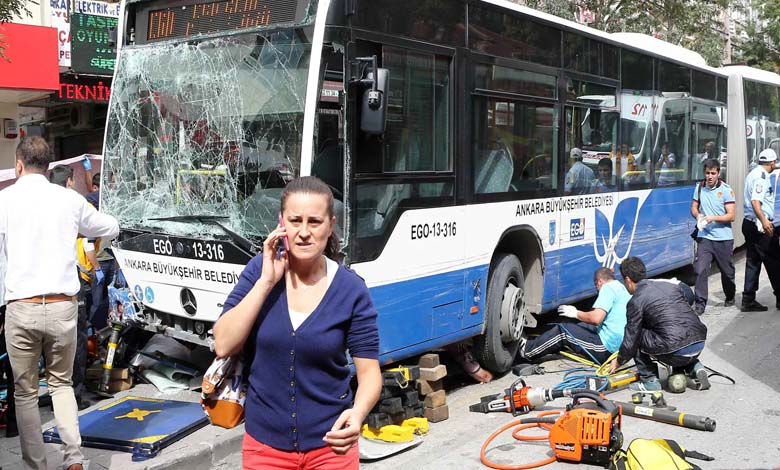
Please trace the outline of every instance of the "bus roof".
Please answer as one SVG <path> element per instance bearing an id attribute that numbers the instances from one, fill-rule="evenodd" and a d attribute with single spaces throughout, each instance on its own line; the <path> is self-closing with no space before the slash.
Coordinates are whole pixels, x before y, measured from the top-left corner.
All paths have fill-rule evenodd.
<path id="1" fill-rule="evenodd" d="M 581 32 L 587 35 L 599 38 L 618 46 L 636 50 L 708 71 L 723 76 L 723 72 L 718 69 L 708 66 L 701 55 L 684 47 L 672 44 L 645 34 L 635 33 L 608 33 L 582 25 L 574 21 L 569 20 L 513 3 L 507 0 L 482 0 L 483 2 L 519 12 L 535 18 Z"/>
<path id="2" fill-rule="evenodd" d="M 720 72 L 729 75 L 739 75 L 745 78 L 752 80 L 764 82 L 769 84 L 780 85 L 780 75 L 775 73 L 743 65 L 730 65 L 719 68 Z"/>

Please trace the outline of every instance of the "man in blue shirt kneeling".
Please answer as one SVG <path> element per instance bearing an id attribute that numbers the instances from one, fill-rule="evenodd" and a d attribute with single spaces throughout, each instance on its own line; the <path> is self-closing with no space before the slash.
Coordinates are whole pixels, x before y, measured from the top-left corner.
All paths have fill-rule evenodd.
<path id="1" fill-rule="evenodd" d="M 566 347 L 576 353 L 583 354 L 599 363 L 606 361 L 612 353 L 617 351 L 622 343 L 626 320 L 626 306 L 631 297 L 623 284 L 616 280 L 612 271 L 602 266 L 594 274 L 594 282 L 599 293 L 591 311 L 580 311 L 570 305 L 561 305 L 558 310 L 561 315 L 578 321 L 550 325 L 550 328 L 535 338 L 523 340 L 518 354 L 524 359 L 533 360 L 548 354 L 559 352 Z"/>

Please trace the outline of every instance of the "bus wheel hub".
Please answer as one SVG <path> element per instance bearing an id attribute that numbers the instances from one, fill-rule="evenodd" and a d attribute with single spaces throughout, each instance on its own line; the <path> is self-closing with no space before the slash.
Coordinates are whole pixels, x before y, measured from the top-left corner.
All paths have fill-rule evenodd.
<path id="1" fill-rule="evenodd" d="M 501 308 L 500 325 L 501 338 L 503 342 L 511 342 L 518 341 L 521 336 L 524 324 L 523 320 L 526 310 L 526 306 L 524 300 L 524 293 L 522 289 L 512 284 L 506 284 Z"/>

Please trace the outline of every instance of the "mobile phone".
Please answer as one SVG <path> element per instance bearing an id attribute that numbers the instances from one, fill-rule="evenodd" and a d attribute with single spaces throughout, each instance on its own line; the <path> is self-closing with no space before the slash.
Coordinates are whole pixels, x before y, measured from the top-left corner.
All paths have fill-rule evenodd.
<path id="1" fill-rule="evenodd" d="M 277 244 L 277 251 L 280 256 L 283 250 L 289 252 L 289 242 L 286 234 L 283 238 L 281 236 L 282 244 Z M 285 227 L 284 221 L 281 211 L 278 217 L 278 223 L 280 227 Z"/>

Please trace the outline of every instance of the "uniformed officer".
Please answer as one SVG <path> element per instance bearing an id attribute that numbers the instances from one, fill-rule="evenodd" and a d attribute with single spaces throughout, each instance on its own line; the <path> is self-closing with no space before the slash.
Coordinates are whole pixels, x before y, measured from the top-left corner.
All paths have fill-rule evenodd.
<path id="1" fill-rule="evenodd" d="M 780 266 L 775 258 L 768 255 L 772 244 L 774 207 L 774 189 L 770 182 L 770 174 L 773 170 L 777 156 L 773 149 L 765 149 L 758 156 L 758 166 L 751 171 L 746 178 L 744 198 L 744 218 L 742 226 L 742 231 L 746 241 L 746 258 L 745 279 L 742 300 L 741 311 L 746 312 L 766 311 L 769 309 L 755 300 L 755 295 L 758 289 L 759 276 L 762 262 L 765 267 L 776 298 L 776 307 L 780 308 L 780 273 Z"/>
<path id="2" fill-rule="evenodd" d="M 594 175 L 593 170 L 582 162 L 583 157 L 582 152 L 579 148 L 571 148 L 570 155 L 574 163 L 567 173 L 565 180 L 565 195 L 571 195 L 586 194 L 590 193 Z"/>
<path id="3" fill-rule="evenodd" d="M 712 262 L 716 263 L 720 271 L 723 290 L 725 297 L 725 306 L 733 306 L 736 288 L 735 283 L 735 271 L 732 259 L 733 247 L 733 236 L 731 223 L 735 220 L 735 195 L 730 186 L 719 179 L 720 165 L 717 159 L 709 158 L 702 163 L 705 180 L 699 182 L 695 188 L 691 210 L 692 216 L 697 219 L 698 234 L 696 239 L 698 246 L 695 264 L 696 279 L 694 311 L 700 315 L 705 311 L 708 295 L 708 279 Z"/>

